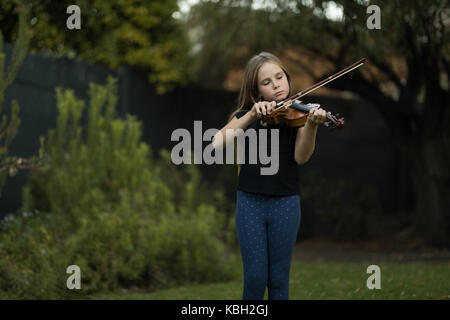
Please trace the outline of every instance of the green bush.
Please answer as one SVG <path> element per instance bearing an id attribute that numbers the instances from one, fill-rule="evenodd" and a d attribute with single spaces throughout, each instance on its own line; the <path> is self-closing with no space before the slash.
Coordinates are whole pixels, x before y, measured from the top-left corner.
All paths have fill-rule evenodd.
<path id="1" fill-rule="evenodd" d="M 127 115 L 125 120 L 117 119 L 115 111 L 117 100 L 116 80 L 109 78 L 106 86 L 91 84 L 86 127 L 80 125 L 85 103 L 77 99 L 71 90 L 56 89 L 58 111 L 57 128 L 49 131 L 44 156 L 46 163 L 45 170 L 31 172 L 23 192 L 22 215 L 9 218 L 1 222 L 0 246 L 0 298 L 36 299 L 77 298 L 94 292 L 115 290 L 122 287 L 136 287 L 147 290 L 193 282 L 223 281 L 237 276 L 227 264 L 235 259 L 223 241 L 226 237 L 223 228 L 225 215 L 212 203 L 220 201 L 220 192 L 213 196 L 201 182 L 200 174 L 195 166 L 178 169 L 177 175 L 187 177 L 178 191 L 173 189 L 166 179 L 170 165 L 163 165 L 167 160 L 168 151 L 161 152 L 159 159 L 153 156 L 149 147 L 141 141 L 141 125 L 132 115 Z M 78 265 L 81 270 L 81 290 L 68 290 L 65 284 L 69 276 L 65 271 L 69 265 Z"/>
<path id="2" fill-rule="evenodd" d="M 375 234 L 379 225 L 381 217 L 381 206 L 376 193 L 374 189 L 368 185 L 360 186 L 354 183 L 342 180 L 331 181 L 323 177 L 318 170 L 312 169 L 302 176 L 301 200 L 302 210 L 302 225 L 299 234 L 305 237 L 316 235 L 325 236 L 335 240 L 369 239 Z"/>
<path id="3" fill-rule="evenodd" d="M 13 215 L 8 216 L 1 222 L 0 245 L 0 299 L 29 299 L 39 297 L 54 298 L 58 298 L 57 283 L 60 274 L 53 274 L 55 263 L 54 257 L 58 250 L 56 245 L 49 245 L 54 239 L 51 231 L 51 219 L 50 215 L 46 213 L 36 212 L 35 214 L 24 212 L 23 216 Z"/>
<path id="4" fill-rule="evenodd" d="M 215 223 L 218 227 L 218 235 L 227 245 L 232 246 L 237 245 L 237 240 L 234 225 L 235 202 L 227 196 L 226 191 L 230 186 L 235 187 L 235 182 L 227 183 L 226 179 L 233 175 L 236 175 L 236 170 L 231 166 L 222 166 L 218 178 L 212 183 L 203 180 L 199 171 L 196 166 L 190 165 L 184 165 L 176 166 L 170 161 L 170 152 L 164 149 L 160 151 L 155 167 L 162 180 L 166 182 L 173 195 L 174 204 L 182 211 L 191 211 L 200 204 L 207 204 L 217 209 L 217 214 Z M 191 161 L 193 164 L 193 154 Z"/>

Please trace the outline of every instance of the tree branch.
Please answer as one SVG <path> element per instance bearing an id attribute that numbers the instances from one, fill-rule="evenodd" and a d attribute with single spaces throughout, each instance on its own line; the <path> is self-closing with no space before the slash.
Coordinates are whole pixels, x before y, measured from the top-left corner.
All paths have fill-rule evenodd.
<path id="1" fill-rule="evenodd" d="M 335 81 L 329 83 L 329 87 L 333 89 L 355 92 L 363 98 L 373 103 L 382 115 L 391 131 L 398 136 L 404 138 L 412 132 L 409 121 L 413 120 L 405 121 L 405 116 L 400 104 L 383 94 L 375 83 L 370 82 L 361 75 L 359 74 L 353 74 L 355 75 L 342 77 Z"/>

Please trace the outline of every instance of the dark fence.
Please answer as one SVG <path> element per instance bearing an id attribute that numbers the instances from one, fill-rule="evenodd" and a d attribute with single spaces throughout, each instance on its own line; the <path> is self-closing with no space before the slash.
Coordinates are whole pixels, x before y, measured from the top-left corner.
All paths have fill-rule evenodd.
<path id="1" fill-rule="evenodd" d="M 10 115 L 12 98 L 19 102 L 21 123 L 18 133 L 9 150 L 11 155 L 30 157 L 38 152 L 40 135 L 46 135 L 48 130 L 56 126 L 56 108 L 55 87 L 72 88 L 78 97 L 87 100 L 89 83 L 93 82 L 103 84 L 109 74 L 119 79 L 119 98 L 118 111 L 122 118 L 127 113 L 135 115 L 143 124 L 143 140 L 149 144 L 155 153 L 162 148 L 171 149 L 177 142 L 171 142 L 171 133 L 177 128 L 185 128 L 193 133 L 194 120 L 201 120 L 203 129 L 214 128 L 220 129 L 226 122 L 226 118 L 236 104 L 237 94 L 219 90 L 215 91 L 198 87 L 178 88 L 166 95 L 158 95 L 153 86 L 148 83 L 145 74 L 126 68 L 116 73 L 97 65 L 92 65 L 75 60 L 50 58 L 39 54 L 29 54 L 23 64 L 14 83 L 6 92 L 4 107 L 4 112 Z M 364 101 L 309 96 L 304 102 L 319 102 L 328 110 L 341 113 L 345 118 L 346 126 L 343 131 L 329 132 L 323 127 L 319 129 L 315 152 L 309 162 L 300 168 L 300 174 L 314 167 L 320 170 L 324 177 L 331 179 L 345 179 L 357 184 L 368 183 L 376 190 L 385 213 L 409 209 L 412 201 L 412 194 L 405 160 L 401 158 L 393 143 L 389 132 L 374 107 Z M 16 176 L 8 178 L 0 200 L 0 216 L 18 210 L 21 203 L 21 191 L 26 181 L 29 171 L 19 171 Z M 207 181 L 216 179 L 221 165 L 199 165 Z M 6 54 L 10 57 L 12 51 L 10 46 L 6 46 Z M 233 189 L 229 194 L 233 195 Z"/>

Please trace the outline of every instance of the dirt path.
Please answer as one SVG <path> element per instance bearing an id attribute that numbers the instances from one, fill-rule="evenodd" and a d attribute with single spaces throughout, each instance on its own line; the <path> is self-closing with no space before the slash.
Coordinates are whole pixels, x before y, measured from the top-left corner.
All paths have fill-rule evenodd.
<path id="1" fill-rule="evenodd" d="M 316 238 L 298 242 L 294 249 L 293 260 L 296 261 L 321 262 L 399 262 L 411 262 L 415 261 L 430 262 L 446 262 L 450 264 L 450 250 L 433 248 L 425 246 L 419 243 L 409 242 L 403 245 L 389 243 L 385 243 L 381 241 L 357 242 L 343 242 L 339 243 L 325 239 L 320 239 Z"/>

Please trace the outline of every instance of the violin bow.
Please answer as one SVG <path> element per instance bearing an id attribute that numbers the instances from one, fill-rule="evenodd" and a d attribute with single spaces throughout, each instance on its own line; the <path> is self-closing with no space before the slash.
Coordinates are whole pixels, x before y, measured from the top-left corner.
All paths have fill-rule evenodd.
<path id="1" fill-rule="evenodd" d="M 297 93 L 296 94 L 281 101 L 276 105 L 277 109 L 282 106 L 286 107 L 292 104 L 293 101 L 327 84 L 332 81 L 333 81 L 347 73 L 361 66 L 365 63 L 366 59 L 363 58 L 358 61 L 352 64 L 338 72 L 317 83 L 310 87 L 304 90 Z"/>

